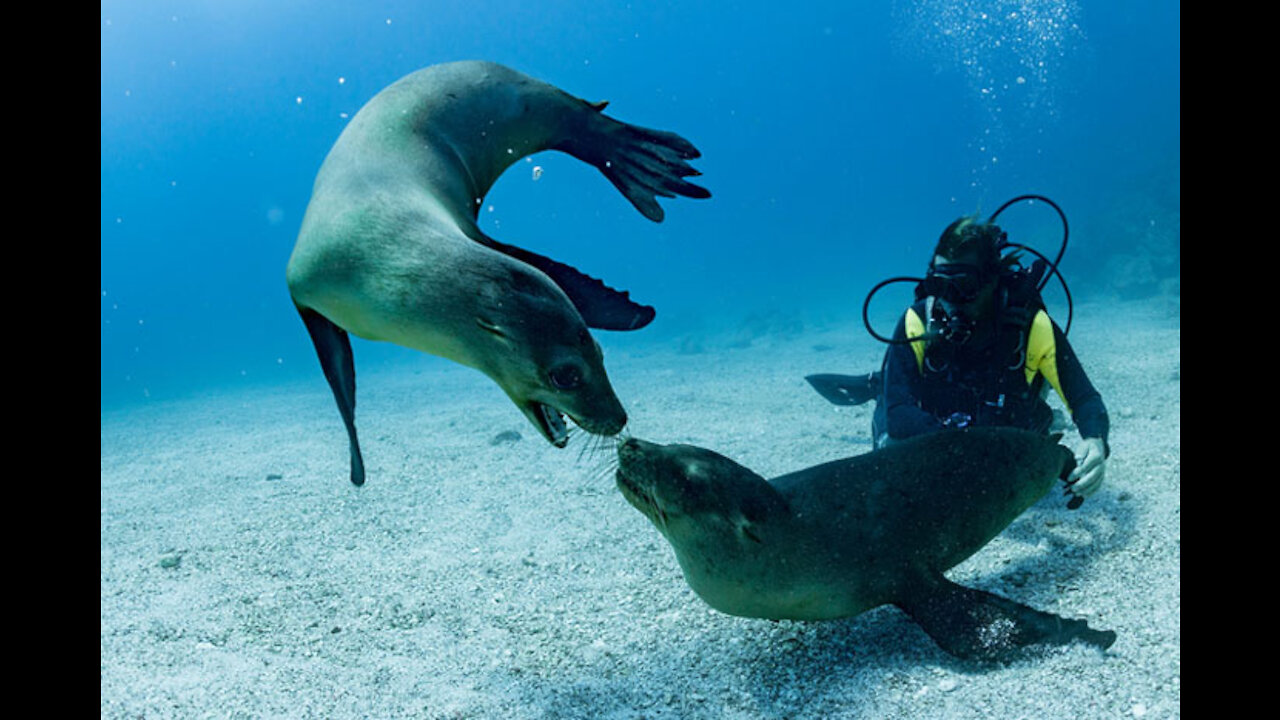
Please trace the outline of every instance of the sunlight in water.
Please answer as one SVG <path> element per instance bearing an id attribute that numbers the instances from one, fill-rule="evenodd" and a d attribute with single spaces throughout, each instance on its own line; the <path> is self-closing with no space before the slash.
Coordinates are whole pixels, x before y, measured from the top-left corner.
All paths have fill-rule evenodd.
<path id="1" fill-rule="evenodd" d="M 1037 132 L 1058 119 L 1056 95 L 1062 92 L 1062 67 L 1084 46 L 1085 36 L 1080 24 L 1080 8 L 1075 0 L 927 0 L 900 4 L 896 9 L 903 27 L 903 44 L 937 64 L 940 72 L 961 72 L 986 127 L 971 145 L 979 157 L 974 161 L 975 175 L 995 163 L 1008 126 L 1022 127 L 1022 133 Z"/>

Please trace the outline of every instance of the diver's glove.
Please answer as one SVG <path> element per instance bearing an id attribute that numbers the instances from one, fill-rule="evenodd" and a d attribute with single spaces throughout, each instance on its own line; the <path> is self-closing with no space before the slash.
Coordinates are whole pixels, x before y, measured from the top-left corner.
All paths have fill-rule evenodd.
<path id="1" fill-rule="evenodd" d="M 1073 495 L 1083 498 L 1090 496 L 1101 486 L 1105 476 L 1106 450 L 1104 441 L 1100 438 L 1084 438 L 1076 456 L 1076 467 L 1069 478 L 1070 490 Z"/>

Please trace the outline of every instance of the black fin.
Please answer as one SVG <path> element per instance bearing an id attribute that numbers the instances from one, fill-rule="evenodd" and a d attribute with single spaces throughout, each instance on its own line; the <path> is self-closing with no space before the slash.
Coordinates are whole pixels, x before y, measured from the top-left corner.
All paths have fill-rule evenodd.
<path id="1" fill-rule="evenodd" d="M 597 329 L 625 331 L 643 328 L 654 319 L 656 312 L 653 307 L 636 303 L 629 298 L 629 292 L 616 290 L 607 286 L 600 280 L 589 276 L 568 265 L 520 248 L 500 242 L 486 236 L 485 241 L 492 248 L 537 268 L 550 277 L 568 296 L 588 327 Z"/>
<path id="2" fill-rule="evenodd" d="M 353 356 L 348 334 L 335 324 L 315 311 L 295 305 L 301 315 L 313 342 L 325 376 L 332 390 L 349 437 L 351 468 L 350 481 L 356 486 L 364 485 L 365 471 L 354 422 L 355 400 L 355 374 Z"/>
<path id="3" fill-rule="evenodd" d="M 1072 620 L 1031 608 L 991 593 L 962 586 L 939 577 L 925 589 L 909 594 L 895 603 L 916 621 L 944 651 L 963 659 L 1002 662 L 1014 659 L 1027 647 L 1035 645 L 1065 645 L 1080 639 L 1105 650 L 1116 640 L 1116 632 L 1093 630 L 1082 620 Z"/>
<path id="4" fill-rule="evenodd" d="M 804 377 L 823 398 L 834 404 L 846 406 L 853 405 L 860 405 L 875 398 L 879 391 L 878 385 L 871 374 L 855 376 L 835 374 L 815 374 Z"/>

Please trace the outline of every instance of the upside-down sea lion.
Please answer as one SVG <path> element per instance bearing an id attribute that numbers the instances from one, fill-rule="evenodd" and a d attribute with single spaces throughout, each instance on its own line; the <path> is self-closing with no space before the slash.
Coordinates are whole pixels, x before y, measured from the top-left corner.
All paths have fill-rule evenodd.
<path id="1" fill-rule="evenodd" d="M 656 222 L 664 218 L 655 196 L 709 198 L 706 190 L 682 178 L 700 174 L 685 162 L 700 155 L 693 145 L 676 134 L 629 125 L 602 114 L 606 103 L 588 103 L 544 82 L 491 62 L 468 61 L 436 65 L 410 74 L 381 91 L 353 117 L 323 162 L 287 270 L 288 287 L 313 341 L 348 432 L 352 483 L 363 484 L 365 474 L 354 422 L 355 374 L 348 333 L 424 351 L 479 369 L 495 380 L 549 442 L 562 448 L 567 440 L 564 414 L 588 432 L 612 436 L 624 426 L 627 416 L 605 373 L 600 349 L 587 328 L 630 330 L 645 326 L 655 311 L 568 266 L 488 237 L 477 226 L 477 212 L 487 192 L 506 168 L 519 159 L 542 150 L 560 150 L 597 167 L 642 214 Z"/>
<path id="2" fill-rule="evenodd" d="M 1085 621 L 1067 619 L 947 580 L 942 574 L 979 550 L 1074 468 L 1073 454 L 1054 439 L 1018 429 L 981 427 L 925 435 L 862 455 L 815 466 L 768 480 L 713 451 L 686 445 L 658 445 L 631 438 L 619 445 L 617 483 L 625 498 L 648 517 L 670 542 L 689 585 L 709 605 L 727 614 L 770 619 L 823 620 L 852 616 L 889 602 L 905 610 L 948 653 L 967 659 L 1006 660 L 1028 645 L 1063 644 L 1079 639 L 1105 649 L 1114 642 L 1115 632 L 1090 629 Z"/>

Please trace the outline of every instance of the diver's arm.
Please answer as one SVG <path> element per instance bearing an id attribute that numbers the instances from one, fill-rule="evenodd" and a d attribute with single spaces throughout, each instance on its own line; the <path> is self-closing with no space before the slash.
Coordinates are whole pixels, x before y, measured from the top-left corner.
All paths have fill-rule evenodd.
<path id="1" fill-rule="evenodd" d="M 943 427 L 938 419 L 920 408 L 919 387 L 921 379 L 914 352 L 909 343 L 891 344 L 888 349 L 883 374 L 886 427 L 889 436 L 894 439 L 901 439 L 939 430 Z M 894 333 L 894 340 L 906 340 L 905 323 L 900 319 Z"/>
<path id="2" fill-rule="evenodd" d="M 1110 453 L 1107 440 L 1109 433 L 1109 417 L 1101 396 L 1087 376 L 1070 343 L 1055 322 L 1053 326 L 1055 337 L 1056 365 L 1064 399 L 1072 411 L 1073 419 L 1082 437 L 1101 439 L 1106 456 Z"/>
<path id="3" fill-rule="evenodd" d="M 1083 441 L 1076 454 L 1077 466 L 1071 474 L 1071 492 L 1081 497 L 1088 497 L 1100 487 L 1105 477 L 1106 460 L 1110 453 L 1107 437 L 1109 433 L 1109 417 L 1101 397 L 1088 378 L 1072 347 L 1058 326 L 1054 323 L 1057 370 L 1064 398 L 1073 412 L 1073 418 Z"/>

